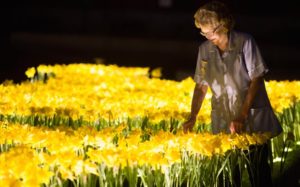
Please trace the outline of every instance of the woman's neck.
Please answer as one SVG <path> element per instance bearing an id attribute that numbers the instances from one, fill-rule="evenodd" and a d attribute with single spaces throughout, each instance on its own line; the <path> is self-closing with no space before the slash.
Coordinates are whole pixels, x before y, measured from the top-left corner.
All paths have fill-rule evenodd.
<path id="1" fill-rule="evenodd" d="M 225 34 L 223 35 L 220 36 L 219 44 L 218 42 L 217 46 L 221 52 L 223 52 L 227 49 L 229 41 L 229 38 L 227 34 Z"/>

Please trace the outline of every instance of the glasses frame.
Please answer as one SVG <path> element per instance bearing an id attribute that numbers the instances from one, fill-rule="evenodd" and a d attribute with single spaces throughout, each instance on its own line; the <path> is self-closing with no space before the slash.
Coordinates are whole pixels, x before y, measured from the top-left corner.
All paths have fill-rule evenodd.
<path id="1" fill-rule="evenodd" d="M 219 25 L 212 30 L 212 31 L 204 33 L 205 32 L 200 31 L 200 33 L 202 36 L 209 37 L 215 34 L 216 32 L 223 24 L 219 24 Z"/>

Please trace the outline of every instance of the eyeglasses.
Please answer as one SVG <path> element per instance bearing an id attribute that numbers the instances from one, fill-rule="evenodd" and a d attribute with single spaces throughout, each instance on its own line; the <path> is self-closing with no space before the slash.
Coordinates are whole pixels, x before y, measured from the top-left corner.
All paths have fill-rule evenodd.
<path id="1" fill-rule="evenodd" d="M 212 30 L 212 31 L 204 33 L 205 32 L 200 31 L 200 33 L 201 35 L 206 37 L 210 37 L 215 34 L 215 33 L 222 25 L 223 24 L 219 24 L 219 25 Z"/>

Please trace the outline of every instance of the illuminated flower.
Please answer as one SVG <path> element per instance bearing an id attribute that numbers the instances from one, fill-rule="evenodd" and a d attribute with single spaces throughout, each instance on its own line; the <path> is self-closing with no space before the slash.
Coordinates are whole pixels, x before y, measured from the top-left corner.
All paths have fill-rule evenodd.
<path id="1" fill-rule="evenodd" d="M 25 73 L 28 78 L 33 78 L 36 72 L 34 67 L 30 67 L 32 68 L 28 68 Z"/>

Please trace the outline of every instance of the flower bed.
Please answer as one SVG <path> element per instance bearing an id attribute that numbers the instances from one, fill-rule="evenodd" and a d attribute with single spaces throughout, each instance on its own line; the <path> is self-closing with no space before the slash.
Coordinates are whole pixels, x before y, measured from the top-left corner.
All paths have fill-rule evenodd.
<path id="1" fill-rule="evenodd" d="M 189 113 L 194 82 L 190 77 L 180 82 L 155 78 L 149 78 L 149 68 L 129 67 L 120 67 L 113 65 L 74 64 L 49 66 L 41 65 L 36 68 L 30 68 L 25 72 L 29 79 L 19 84 L 7 82 L 0 85 L 0 125 L 1 129 L 0 134 L 0 183 L 9 186 L 18 185 L 38 186 L 42 184 L 46 186 L 99 186 L 140 186 L 174 186 L 189 185 L 212 186 L 218 183 L 217 177 L 221 174 L 231 179 L 232 163 L 234 157 L 242 163 L 248 162 L 245 152 L 251 144 L 262 144 L 267 140 L 268 134 L 214 135 L 210 134 L 210 103 L 211 93 L 209 92 L 203 104 L 193 133 L 183 135 L 181 125 Z M 284 133 L 272 140 L 273 155 L 275 160 L 281 161 L 282 168 L 288 151 L 300 138 L 299 123 L 300 99 L 300 81 L 267 81 L 266 85 L 272 106 L 276 112 L 284 129 Z"/>

